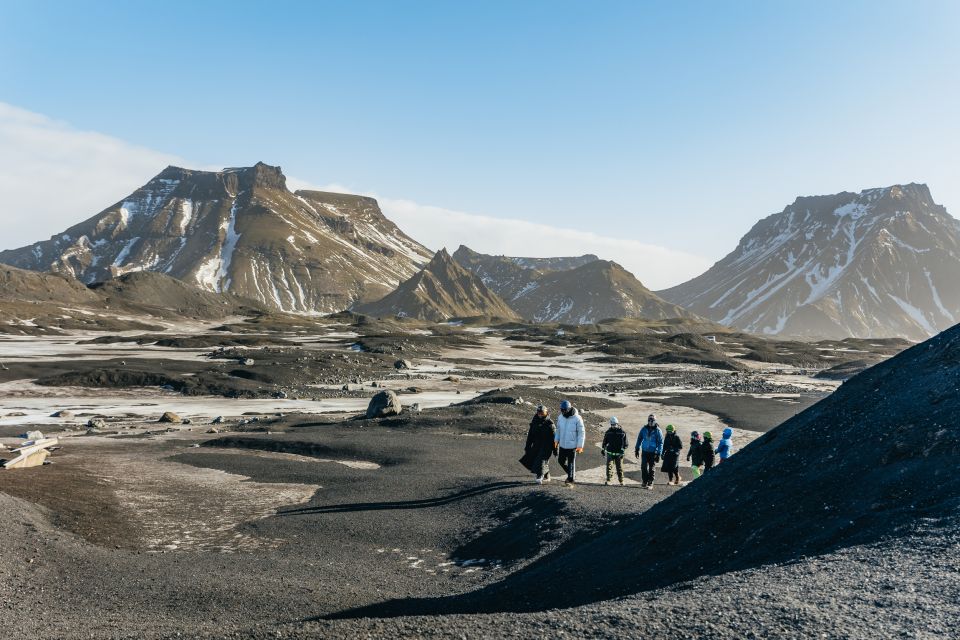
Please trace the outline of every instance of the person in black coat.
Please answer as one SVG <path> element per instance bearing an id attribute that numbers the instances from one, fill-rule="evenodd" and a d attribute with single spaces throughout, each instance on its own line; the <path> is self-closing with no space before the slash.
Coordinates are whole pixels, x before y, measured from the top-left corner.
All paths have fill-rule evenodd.
<path id="1" fill-rule="evenodd" d="M 702 442 L 700 434 L 694 430 L 691 434 L 690 447 L 687 454 L 686 459 L 691 462 L 691 472 L 694 479 L 698 478 L 700 475 L 700 468 L 703 463 L 702 458 L 701 446 Z"/>
<path id="2" fill-rule="evenodd" d="M 703 473 L 705 473 L 713 467 L 715 462 L 715 454 L 713 446 L 712 435 L 710 432 L 703 432 L 703 441 L 700 447 L 701 461 L 704 467 Z"/>
<path id="3" fill-rule="evenodd" d="M 520 460 L 521 464 L 535 475 L 535 481 L 539 484 L 550 480 L 549 469 L 550 458 L 554 453 L 554 442 L 556 427 L 553 421 L 549 416 L 549 411 L 544 405 L 539 405 L 531 422 L 526 442 L 524 455 Z"/>
<path id="4" fill-rule="evenodd" d="M 683 447 L 682 442 L 673 425 L 668 425 L 666 429 L 667 433 L 664 440 L 662 471 L 668 474 L 668 484 L 679 485 L 680 480 L 679 467 L 680 454 Z"/>

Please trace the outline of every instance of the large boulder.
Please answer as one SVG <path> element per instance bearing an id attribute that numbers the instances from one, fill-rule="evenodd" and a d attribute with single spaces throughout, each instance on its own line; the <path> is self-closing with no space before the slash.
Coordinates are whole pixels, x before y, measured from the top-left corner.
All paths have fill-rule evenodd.
<path id="1" fill-rule="evenodd" d="M 369 404 L 366 413 L 366 418 L 381 418 L 400 414 L 402 410 L 402 405 L 397 395 L 391 390 L 384 390 L 374 395 Z"/>
<path id="2" fill-rule="evenodd" d="M 399 359 L 394 363 L 394 367 L 398 370 L 411 369 L 413 365 L 412 365 L 411 361 L 404 359 Z"/>
<path id="3" fill-rule="evenodd" d="M 179 424 L 183 422 L 180 416 L 173 412 L 167 411 L 160 418 L 158 422 L 163 423 Z"/>

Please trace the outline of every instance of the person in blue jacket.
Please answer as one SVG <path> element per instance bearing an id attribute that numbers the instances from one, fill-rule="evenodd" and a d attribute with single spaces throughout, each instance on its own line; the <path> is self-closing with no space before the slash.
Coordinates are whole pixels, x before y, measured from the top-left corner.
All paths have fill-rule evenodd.
<path id="1" fill-rule="evenodd" d="M 733 433 L 731 428 L 727 428 L 722 432 L 722 437 L 715 451 L 715 453 L 719 455 L 719 462 L 723 462 L 731 456 L 733 452 L 733 448 L 732 437 Z"/>
<path id="2" fill-rule="evenodd" d="M 641 459 L 642 482 L 644 488 L 651 489 L 654 482 L 655 472 L 655 466 L 659 461 L 663 451 L 664 437 L 655 416 L 651 414 L 646 425 L 642 428 L 638 436 L 635 449 L 635 456 Z"/>

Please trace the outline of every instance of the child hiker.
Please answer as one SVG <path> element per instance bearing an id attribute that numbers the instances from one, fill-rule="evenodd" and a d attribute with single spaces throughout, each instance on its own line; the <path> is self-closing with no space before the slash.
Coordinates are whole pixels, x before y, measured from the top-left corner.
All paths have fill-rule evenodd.
<path id="1" fill-rule="evenodd" d="M 700 468 L 703 463 L 701 450 L 702 443 L 702 439 L 700 435 L 696 430 L 691 433 L 690 446 L 686 458 L 691 464 L 691 471 L 693 479 L 699 478 L 701 472 Z"/>
<path id="2" fill-rule="evenodd" d="M 715 452 L 713 447 L 712 434 L 708 431 L 706 431 L 702 434 L 703 440 L 699 448 L 701 455 L 701 461 L 704 467 L 703 472 L 704 474 L 714 466 L 715 458 Z"/>
<path id="3" fill-rule="evenodd" d="M 733 452 L 733 448 L 732 437 L 733 433 L 731 428 L 725 428 L 722 434 L 722 437 L 715 452 L 719 455 L 719 462 L 721 463 L 729 458 Z"/>
<path id="4" fill-rule="evenodd" d="M 679 466 L 679 459 L 682 448 L 682 442 L 673 425 L 671 424 L 666 427 L 666 434 L 663 447 L 663 464 L 660 470 L 668 474 L 668 484 L 679 485 L 680 481 Z"/>

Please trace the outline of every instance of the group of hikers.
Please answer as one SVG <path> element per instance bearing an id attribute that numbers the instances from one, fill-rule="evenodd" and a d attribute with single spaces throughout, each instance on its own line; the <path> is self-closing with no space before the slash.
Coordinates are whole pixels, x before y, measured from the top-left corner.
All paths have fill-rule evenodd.
<path id="1" fill-rule="evenodd" d="M 539 405 L 531 422 L 521 463 L 534 474 L 536 484 L 550 481 L 550 460 L 555 455 L 566 476 L 565 484 L 575 485 L 577 456 L 583 453 L 586 437 L 586 430 L 581 414 L 568 400 L 560 402 L 560 413 L 555 423 L 545 405 Z M 657 464 L 662 462 L 661 471 L 668 474 L 668 485 L 680 485 L 680 457 L 683 450 L 683 443 L 673 424 L 667 425 L 665 434 L 660 428 L 655 415 L 651 414 L 637 437 L 634 454 L 641 464 L 642 487 L 652 490 Z M 690 461 L 693 479 L 712 468 L 718 456 L 721 463 L 733 454 L 732 429 L 726 428 L 721 439 L 715 448 L 711 432 L 692 432 L 685 460 Z M 616 417 L 611 417 L 601 445 L 601 453 L 606 459 L 606 485 L 610 485 L 615 471 L 620 486 L 624 485 L 623 461 L 628 452 L 629 442 L 627 434 Z"/>

